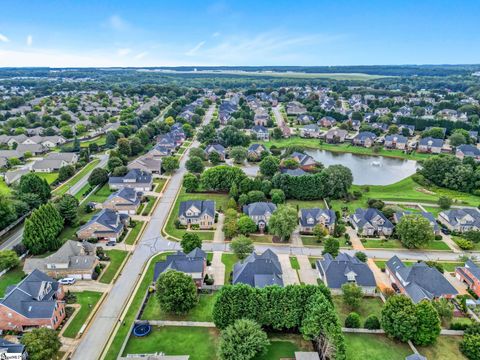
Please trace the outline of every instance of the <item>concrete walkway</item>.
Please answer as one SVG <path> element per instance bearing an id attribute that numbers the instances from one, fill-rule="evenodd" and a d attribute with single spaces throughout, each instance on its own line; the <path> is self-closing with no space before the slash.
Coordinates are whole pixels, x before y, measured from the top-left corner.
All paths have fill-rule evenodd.
<path id="1" fill-rule="evenodd" d="M 459 295 L 464 295 L 468 294 L 467 288 L 466 284 L 465 284 L 456 278 L 454 275 L 452 277 L 451 273 L 445 271 L 444 276 L 457 291 L 458 291 Z"/>
<path id="2" fill-rule="evenodd" d="M 222 256 L 222 252 L 218 251 L 214 251 L 213 254 L 211 265 L 212 274 L 214 278 L 214 285 L 223 286 L 225 283 L 225 266 L 221 260 Z"/>
<path id="3" fill-rule="evenodd" d="M 300 270 L 298 270 L 299 278 L 300 276 L 300 281 L 305 284 L 317 285 L 318 274 L 316 270 L 312 268 L 310 262 L 307 255 L 298 255 L 297 258 L 300 268 Z"/>
<path id="4" fill-rule="evenodd" d="M 296 270 L 292 268 L 290 261 L 290 256 L 287 254 L 279 254 L 278 257 L 282 268 L 284 285 L 289 285 L 298 284 L 301 282 L 299 282 Z"/>
<path id="5" fill-rule="evenodd" d="M 215 230 L 213 242 L 218 243 L 223 243 L 225 239 L 224 236 L 223 229 L 224 219 L 225 217 L 223 213 L 219 213 L 218 218 L 218 220 L 216 226 L 216 230 Z"/>
<path id="6" fill-rule="evenodd" d="M 64 286 L 64 289 L 73 292 L 91 291 L 104 292 L 108 291 L 111 287 L 111 284 L 106 284 L 91 280 L 79 280 L 73 285 Z"/>
<path id="7" fill-rule="evenodd" d="M 458 246 L 453 240 L 450 235 L 448 235 L 441 233 L 442 239 L 450 248 L 454 253 L 462 253 L 462 251 Z"/>
<path id="8" fill-rule="evenodd" d="M 291 238 L 291 243 L 293 246 L 297 246 L 299 247 L 303 246 L 303 242 L 302 242 L 300 234 L 300 229 L 298 225 L 297 227 L 292 234 L 290 240 Z"/>

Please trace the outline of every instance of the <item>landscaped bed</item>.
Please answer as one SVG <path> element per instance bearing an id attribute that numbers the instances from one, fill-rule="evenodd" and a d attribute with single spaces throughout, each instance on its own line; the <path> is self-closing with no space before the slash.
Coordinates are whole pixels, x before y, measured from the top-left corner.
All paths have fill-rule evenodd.
<path id="1" fill-rule="evenodd" d="M 155 186 L 154 191 L 158 193 L 160 193 L 162 190 L 167 180 L 163 178 L 154 178 L 153 183 L 154 181 Z"/>
<path id="2" fill-rule="evenodd" d="M 151 212 L 156 200 L 156 197 L 152 196 L 147 196 L 147 201 L 142 213 L 143 216 L 147 216 L 150 215 Z"/>
<path id="3" fill-rule="evenodd" d="M 127 251 L 119 250 L 109 250 L 104 252 L 110 257 L 110 261 L 108 266 L 103 272 L 99 280 L 102 283 L 108 284 L 111 283 L 128 253 Z"/>
<path id="4" fill-rule="evenodd" d="M 81 305 L 80 309 L 75 313 L 74 317 L 68 326 L 64 331 L 63 336 L 71 338 L 75 338 L 78 333 L 102 295 L 102 292 L 88 291 L 74 293 L 77 299 L 76 303 Z"/>

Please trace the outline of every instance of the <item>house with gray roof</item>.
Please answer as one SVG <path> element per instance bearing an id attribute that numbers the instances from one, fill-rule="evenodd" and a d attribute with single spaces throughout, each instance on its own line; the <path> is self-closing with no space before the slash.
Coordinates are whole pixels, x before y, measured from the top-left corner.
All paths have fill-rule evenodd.
<path id="1" fill-rule="evenodd" d="M 426 153 L 436 153 L 436 154 L 440 153 L 442 149 L 444 144 L 444 140 L 442 139 L 438 139 L 430 137 L 425 137 L 427 138 L 422 138 L 419 142 L 417 151 L 419 152 Z"/>
<path id="2" fill-rule="evenodd" d="M 449 210 L 440 212 L 438 215 L 438 221 L 449 229 L 449 230 L 454 231 L 461 233 L 469 231 L 480 231 L 480 211 L 476 208 L 454 208 Z"/>
<path id="3" fill-rule="evenodd" d="M 155 159 L 160 159 L 163 157 L 172 155 L 175 150 L 175 147 L 166 146 L 163 144 L 157 144 L 148 152 L 148 156 L 149 156 Z"/>
<path id="4" fill-rule="evenodd" d="M 132 215 L 136 214 L 138 207 L 140 206 L 142 193 L 135 190 L 131 188 L 121 188 L 121 189 L 109 195 L 109 197 L 102 203 L 102 208 L 106 209 L 110 209 L 117 212 L 121 214 L 125 214 Z"/>
<path id="5" fill-rule="evenodd" d="M 367 264 L 362 262 L 354 256 L 351 256 L 345 253 L 339 253 L 336 258 L 327 253 L 324 256 L 322 260 L 317 260 L 316 265 L 320 278 L 331 291 L 334 294 L 342 294 L 342 285 L 349 283 L 353 283 L 360 287 L 365 295 L 375 295 L 376 289 L 376 282 L 372 271 Z"/>
<path id="6" fill-rule="evenodd" d="M 186 254 L 181 251 L 178 251 L 174 254 L 168 255 L 164 261 L 160 261 L 155 264 L 154 271 L 154 282 L 156 282 L 161 274 L 167 271 L 172 270 L 178 271 L 186 274 L 192 277 L 198 289 L 202 287 L 207 268 L 207 257 L 205 252 L 199 248 L 197 248 Z"/>
<path id="7" fill-rule="evenodd" d="M 57 171 L 62 167 L 69 165 L 67 162 L 61 159 L 41 159 L 43 160 L 38 160 L 33 163 L 32 166 L 32 171 L 37 172 L 43 172 L 50 173 L 56 171 Z"/>
<path id="8" fill-rule="evenodd" d="M 349 221 L 360 236 L 389 236 L 392 234 L 394 226 L 378 209 L 374 208 L 363 209 L 361 208 L 357 208 L 354 214 L 350 216 Z"/>
<path id="9" fill-rule="evenodd" d="M 27 169 L 17 169 L 19 170 L 8 171 L 5 173 L 4 178 L 6 184 L 9 185 L 15 183 L 20 180 L 21 176 L 22 176 L 29 173 L 30 171 Z"/>
<path id="10" fill-rule="evenodd" d="M 312 208 L 306 209 L 300 209 L 299 214 L 300 232 L 309 234 L 313 233 L 313 228 L 318 224 L 322 225 L 332 234 L 334 229 L 336 220 L 336 216 L 334 211 L 330 209 Z"/>
<path id="11" fill-rule="evenodd" d="M 337 122 L 336 119 L 330 116 L 324 116 L 318 121 L 318 125 L 328 128 L 335 126 Z"/>
<path id="12" fill-rule="evenodd" d="M 311 156 L 303 153 L 297 152 L 293 152 L 290 156 L 289 158 L 292 159 L 296 160 L 299 164 L 299 168 L 300 168 L 306 171 L 311 170 L 316 167 L 317 163 Z"/>
<path id="13" fill-rule="evenodd" d="M 125 176 L 121 177 L 109 177 L 109 185 L 110 189 L 117 190 L 126 187 L 131 188 L 137 191 L 146 192 L 151 191 L 153 183 L 152 173 L 148 172 L 137 169 L 131 169 Z"/>
<path id="14" fill-rule="evenodd" d="M 386 135 L 384 144 L 385 148 L 390 149 L 398 149 L 403 150 L 407 147 L 408 140 L 405 136 L 397 134 L 393 135 Z"/>
<path id="15" fill-rule="evenodd" d="M 259 144 L 257 143 L 255 144 L 251 144 L 247 150 L 247 156 L 249 160 L 259 160 L 264 152 L 268 152 L 268 150 L 263 144 Z"/>
<path id="16" fill-rule="evenodd" d="M 269 132 L 267 128 L 261 125 L 257 125 L 253 127 L 252 126 L 251 133 L 257 140 L 261 140 L 268 141 L 269 139 Z"/>
<path id="17" fill-rule="evenodd" d="M 45 153 L 48 149 L 46 147 L 40 144 L 19 144 L 15 150 L 23 154 L 27 153 L 28 152 L 32 154 L 32 155 L 36 155 Z"/>
<path id="18" fill-rule="evenodd" d="M 455 271 L 455 275 L 458 280 L 464 283 L 478 296 L 480 296 L 480 267 L 470 259 L 465 262 L 464 267 L 457 267 Z"/>
<path id="19" fill-rule="evenodd" d="M 148 172 L 154 174 L 161 174 L 161 170 L 162 162 L 161 158 L 156 158 L 150 154 L 142 156 L 131 161 L 127 166 L 128 170 L 137 169 L 141 171 Z"/>
<path id="20" fill-rule="evenodd" d="M 200 229 L 211 229 L 214 227 L 215 219 L 215 202 L 210 200 L 190 200 L 181 202 L 179 208 L 178 219 L 182 225 L 190 227 L 192 225 L 198 225 Z"/>
<path id="21" fill-rule="evenodd" d="M 368 131 L 364 131 L 357 134 L 353 139 L 353 144 L 359 146 L 368 147 L 366 148 L 371 147 L 374 143 L 374 142 L 377 137 L 374 133 Z"/>
<path id="22" fill-rule="evenodd" d="M 103 209 L 92 217 L 90 221 L 80 227 L 76 234 L 79 239 L 86 240 L 94 238 L 98 240 L 117 241 L 124 231 L 129 221 L 129 216 L 125 214 L 120 214 L 110 209 Z"/>
<path id="23" fill-rule="evenodd" d="M 205 150 L 205 153 L 207 157 L 208 158 L 211 153 L 214 152 L 218 154 L 220 158 L 221 161 L 224 161 L 225 159 L 226 154 L 226 150 L 223 145 L 219 144 L 211 144 L 207 146 Z"/>
<path id="24" fill-rule="evenodd" d="M 60 160 L 64 161 L 69 165 L 73 165 L 77 163 L 78 161 L 78 154 L 77 154 L 73 152 L 49 152 L 44 158 L 44 159 L 49 160 Z"/>
<path id="25" fill-rule="evenodd" d="M 438 223 L 436 222 L 435 218 L 432 213 L 422 211 L 422 212 L 417 213 L 413 213 L 409 211 L 399 211 L 393 214 L 393 222 L 397 224 L 400 222 L 401 218 L 405 215 L 417 215 L 422 217 L 428 220 L 430 224 L 435 235 L 440 235 L 440 227 Z"/>
<path id="26" fill-rule="evenodd" d="M 23 159 L 24 157 L 24 153 L 22 153 L 16 150 L 0 150 L 0 157 L 7 159 L 15 158 L 19 159 Z"/>
<path id="27" fill-rule="evenodd" d="M 255 222 L 258 227 L 260 231 L 263 231 L 266 227 L 271 216 L 277 208 L 275 204 L 268 202 L 256 202 L 243 206 L 243 212 L 248 216 Z"/>
<path id="28" fill-rule="evenodd" d="M 325 138 L 328 143 L 341 143 L 345 142 L 345 138 L 348 136 L 348 132 L 349 131 L 336 128 L 335 129 L 331 129 L 326 133 Z"/>
<path id="29" fill-rule="evenodd" d="M 319 137 L 320 133 L 320 129 L 318 125 L 314 124 L 310 124 L 303 126 L 300 130 L 300 135 L 301 137 L 310 138 L 315 138 Z"/>
<path id="30" fill-rule="evenodd" d="M 45 327 L 57 329 L 65 317 L 65 302 L 62 300 L 65 295 L 61 284 L 39 270 L 34 270 L 17 284 L 7 287 L 4 297 L 0 299 L 0 330 L 24 331 L 25 329 L 35 327 Z"/>
<path id="31" fill-rule="evenodd" d="M 480 150 L 477 146 L 473 145 L 468 145 L 464 144 L 457 147 L 455 153 L 456 157 L 462 160 L 466 157 L 470 157 L 475 159 L 476 161 L 480 161 Z"/>
<path id="32" fill-rule="evenodd" d="M 430 267 L 423 262 L 416 263 L 411 266 L 406 266 L 397 256 L 393 256 L 385 265 L 385 270 L 386 274 L 392 283 L 397 286 L 400 292 L 411 298 L 415 304 L 425 299 L 430 300 L 441 298 L 452 298 L 459 293 L 442 274 L 434 267 Z"/>
<path id="33" fill-rule="evenodd" d="M 10 359 L 27 360 L 28 354 L 26 348 L 23 344 L 10 342 L 3 338 L 0 338 L 0 359 Z"/>
<path id="34" fill-rule="evenodd" d="M 306 113 L 307 111 L 306 107 L 301 103 L 297 101 L 290 101 L 286 106 L 286 111 L 287 115 L 297 115 Z"/>
<path id="35" fill-rule="evenodd" d="M 299 114 L 298 116 L 297 114 L 296 120 L 298 124 L 309 124 L 313 122 L 314 121 L 314 117 L 312 115 L 306 114 Z"/>
<path id="36" fill-rule="evenodd" d="M 274 285 L 283 286 L 283 272 L 280 263 L 276 254 L 268 248 L 266 251 L 259 255 L 254 252 L 245 259 L 236 263 L 233 268 L 232 280 L 232 284 L 246 284 L 253 287 L 262 288 L 266 286 Z"/>
<path id="37" fill-rule="evenodd" d="M 67 240 L 55 253 L 43 258 L 31 257 L 26 259 L 24 264 L 23 271 L 28 274 L 35 270 L 39 270 L 54 278 L 71 277 L 77 279 L 91 280 L 93 272 L 98 263 L 98 259 L 95 252 L 95 246 L 85 241 L 81 242 L 71 240 Z"/>

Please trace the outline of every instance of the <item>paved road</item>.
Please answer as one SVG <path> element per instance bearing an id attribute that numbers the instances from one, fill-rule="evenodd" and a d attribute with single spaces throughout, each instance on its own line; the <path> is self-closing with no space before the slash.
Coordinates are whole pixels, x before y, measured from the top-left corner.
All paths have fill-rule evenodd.
<path id="1" fill-rule="evenodd" d="M 181 248 L 178 243 L 165 240 L 161 234 L 161 229 L 168 217 L 169 211 L 181 186 L 184 173 L 186 172 L 185 165 L 188 155 L 180 161 L 180 167 L 171 178 L 135 250 L 115 283 L 93 322 L 72 357 L 73 360 L 94 359 L 99 358 L 121 314 L 124 305 L 132 294 L 141 275 L 143 267 L 151 256 L 159 252 Z M 213 115 L 214 107 L 212 106 L 207 112 L 203 124 L 208 123 Z M 198 142 L 194 141 L 191 146 L 199 146 Z"/>
<path id="2" fill-rule="evenodd" d="M 274 106 L 276 107 L 272 107 L 273 113 L 275 117 L 278 127 L 282 127 L 283 126 L 285 122 L 283 116 L 280 111 L 280 106 Z"/>

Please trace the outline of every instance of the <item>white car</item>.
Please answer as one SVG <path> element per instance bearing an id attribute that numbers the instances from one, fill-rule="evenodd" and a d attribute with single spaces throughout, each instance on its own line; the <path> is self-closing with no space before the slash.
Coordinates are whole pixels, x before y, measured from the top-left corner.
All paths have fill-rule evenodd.
<path id="1" fill-rule="evenodd" d="M 74 284 L 76 280 L 74 278 L 66 277 L 68 278 L 63 278 L 58 281 L 60 284 L 65 285 L 72 285 Z"/>

